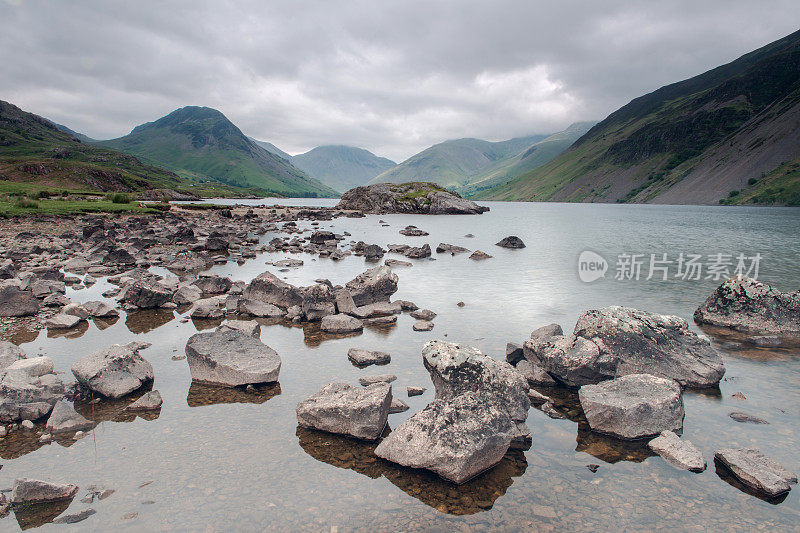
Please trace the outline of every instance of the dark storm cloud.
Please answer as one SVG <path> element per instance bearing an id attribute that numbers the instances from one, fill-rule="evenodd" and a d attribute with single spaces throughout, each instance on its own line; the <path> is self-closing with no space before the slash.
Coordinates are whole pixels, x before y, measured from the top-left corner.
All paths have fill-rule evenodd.
<path id="1" fill-rule="evenodd" d="M 695 75 L 796 30 L 800 19 L 795 0 L 756 3 L 726 0 L 660 2 L 640 1 L 480 2 L 415 0 L 346 2 L 182 1 L 164 2 L 0 0 L 0 98 L 100 139 L 124 135 L 136 124 L 155 119 L 182 105 L 207 105 L 221 110 L 249 135 L 270 141 L 293 153 L 321 144 L 353 144 L 399 160 L 442 139 L 470 136 L 493 139 L 558 130 L 576 120 L 600 119 L 630 99 L 665 84 Z"/>

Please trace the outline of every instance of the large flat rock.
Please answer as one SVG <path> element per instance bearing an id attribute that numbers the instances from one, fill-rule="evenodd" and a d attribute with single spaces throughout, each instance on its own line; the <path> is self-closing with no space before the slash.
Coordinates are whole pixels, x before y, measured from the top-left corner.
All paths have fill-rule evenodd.
<path id="1" fill-rule="evenodd" d="M 680 385 L 673 380 L 645 374 L 631 374 L 594 385 L 584 385 L 579 391 L 579 400 L 591 430 L 625 439 L 636 439 L 659 434 L 665 431 L 682 431 L 684 412 Z"/>
<path id="2" fill-rule="evenodd" d="M 123 345 L 114 345 L 108 348 L 99 350 L 80 359 L 73 364 L 71 369 L 78 382 L 89 389 L 111 398 L 118 398 L 126 395 L 140 388 L 154 379 L 153 366 L 139 354 L 140 350 L 147 346 L 140 343 L 133 342 Z"/>
<path id="3" fill-rule="evenodd" d="M 755 448 L 742 448 L 740 449 L 721 449 L 715 452 L 715 458 L 727 467 L 744 485 L 757 492 L 773 497 L 786 493 L 791 489 L 791 484 L 797 484 L 797 476 L 790 472 Z"/>
<path id="4" fill-rule="evenodd" d="M 281 366 L 281 360 L 277 352 L 254 337 L 237 330 L 225 329 L 219 331 L 195 334 L 188 340 L 185 350 L 192 378 L 197 381 L 231 387 L 277 381 Z"/>
<path id="5" fill-rule="evenodd" d="M 297 405 L 296 412 L 298 424 L 303 427 L 347 435 L 362 439 L 373 440 L 379 438 L 386 425 L 392 400 L 391 384 L 385 383 L 377 383 L 361 388 L 342 383 L 331 383 Z"/>

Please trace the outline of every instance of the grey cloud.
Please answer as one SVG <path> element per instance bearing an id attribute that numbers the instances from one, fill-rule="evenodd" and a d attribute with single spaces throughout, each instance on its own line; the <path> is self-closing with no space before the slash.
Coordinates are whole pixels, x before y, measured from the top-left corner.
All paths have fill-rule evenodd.
<path id="1" fill-rule="evenodd" d="M 779 0 L 758 4 L 737 0 L 653 2 L 636 1 L 564 2 L 365 1 L 347 2 L 178 1 L 164 2 L 0 0 L 0 65 L 0 97 L 99 139 L 123 135 L 137 124 L 154 119 L 182 105 L 206 105 L 220 109 L 250 136 L 271 141 L 291 153 L 322 144 L 354 144 L 398 160 L 443 139 L 472 136 L 493 139 L 558 130 L 576 120 L 600 119 L 630 99 L 665 84 L 694 75 L 796 30 L 800 15 L 793 0 Z"/>

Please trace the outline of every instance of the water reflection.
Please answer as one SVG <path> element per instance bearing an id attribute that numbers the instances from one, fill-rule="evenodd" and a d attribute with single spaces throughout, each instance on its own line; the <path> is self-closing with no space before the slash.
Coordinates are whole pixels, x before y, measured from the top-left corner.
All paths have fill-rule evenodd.
<path id="1" fill-rule="evenodd" d="M 14 507 L 14 514 L 20 529 L 24 530 L 39 527 L 45 524 L 50 523 L 67 509 L 72 502 L 72 499 L 61 501 L 26 505 Z"/>
<path id="2" fill-rule="evenodd" d="M 304 342 L 306 346 L 313 347 L 317 347 L 322 344 L 322 342 L 329 340 L 357 337 L 364 333 L 360 331 L 350 333 L 336 334 L 325 332 L 320 329 L 320 322 L 305 322 L 307 323 L 296 324 L 290 324 L 293 326 L 302 327 L 304 335 Z"/>
<path id="3" fill-rule="evenodd" d="M 224 387 L 192 381 L 187 396 L 187 404 L 191 407 L 198 407 L 219 404 L 242 403 L 261 404 L 276 396 L 281 394 L 280 383 L 259 384 L 246 387 Z"/>
<path id="4" fill-rule="evenodd" d="M 518 450 L 512 450 L 493 468 L 462 485 L 456 485 L 428 471 L 410 469 L 379 459 L 374 453 L 377 443 L 358 440 L 319 431 L 298 427 L 296 433 L 300 445 L 306 453 L 318 460 L 336 467 L 352 470 L 373 479 L 384 477 L 407 494 L 441 512 L 456 515 L 468 515 L 491 509 L 496 501 L 504 495 L 513 482 L 513 478 L 523 475 L 528 467 L 524 453 Z M 390 431 L 387 426 L 383 436 Z"/>
<path id="5" fill-rule="evenodd" d="M 74 409 L 86 419 L 96 422 L 108 421 L 129 423 L 135 421 L 137 417 L 147 420 L 154 420 L 158 418 L 161 410 L 147 411 L 127 411 L 126 408 L 152 389 L 152 382 L 128 395 L 115 399 L 97 396 L 87 390 L 74 401 Z"/>
<path id="6" fill-rule="evenodd" d="M 168 309 L 145 309 L 127 313 L 125 321 L 126 326 L 132 333 L 137 334 L 147 333 L 170 322 L 175 316 L 172 310 Z"/>
<path id="7" fill-rule="evenodd" d="M 83 336 L 89 329 L 89 325 L 88 321 L 82 321 L 75 326 L 75 327 L 67 329 L 47 329 L 47 338 L 61 338 L 74 339 Z"/>
<path id="8" fill-rule="evenodd" d="M 224 317 L 214 319 L 204 318 L 203 319 L 197 318 L 190 318 L 197 331 L 202 331 L 214 329 L 220 326 L 224 320 Z"/>
<path id="9" fill-rule="evenodd" d="M 117 317 L 100 318 L 98 317 L 93 318 L 93 321 L 96 327 L 101 331 L 107 329 L 115 324 L 119 319 L 118 315 Z"/>
<path id="10" fill-rule="evenodd" d="M 649 457 L 655 455 L 647 446 L 647 439 L 632 441 L 627 441 L 592 431 L 582 411 L 578 397 L 577 391 L 561 387 L 535 387 L 538 391 L 550 398 L 555 410 L 571 421 L 577 423 L 576 446 L 575 450 L 579 452 L 585 452 L 602 461 L 611 464 L 624 461 L 640 463 Z M 534 408 L 541 410 L 541 405 Z"/>

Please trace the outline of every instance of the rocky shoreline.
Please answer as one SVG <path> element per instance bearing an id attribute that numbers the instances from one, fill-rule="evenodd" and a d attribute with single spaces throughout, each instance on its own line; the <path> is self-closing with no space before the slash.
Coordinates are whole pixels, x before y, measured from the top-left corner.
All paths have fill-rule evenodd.
<path id="1" fill-rule="evenodd" d="M 263 323 L 311 326 L 329 338 L 345 338 L 364 329 L 392 326 L 403 313 L 416 320 L 413 331 L 431 331 L 438 313 L 395 298 L 400 280 L 390 267 L 415 264 L 383 257 L 391 252 L 419 262 L 432 256 L 431 246 L 365 244 L 319 226 L 338 217 L 363 218 L 363 211 L 337 208 L 242 207 L 201 212 L 178 208 L 151 216 L 83 216 L 0 221 L 0 338 L 10 338 L 20 325 L 70 334 L 92 322 L 99 326 L 127 314 L 176 310 L 191 319 L 217 321 L 217 327 L 185 339 L 185 357 L 194 388 L 221 387 L 236 393 L 265 391 L 263 401 L 280 393 L 281 354 L 260 340 Z M 526 422 L 531 407 L 555 418 L 577 421 L 586 441 L 605 438 L 642 442 L 676 468 L 702 473 L 708 463 L 702 450 L 682 437 L 685 389 L 715 389 L 725 373 L 722 356 L 706 336 L 694 333 L 683 318 L 615 306 L 584 312 L 569 336 L 556 323 L 538 328 L 522 343 L 508 343 L 504 361 L 496 359 L 471 346 L 435 339 L 424 344 L 421 363 L 428 372 L 436 395 L 427 405 L 391 431 L 388 426 L 389 415 L 410 409 L 393 389 L 394 374 L 365 375 L 358 385 L 336 381 L 318 384 L 319 390 L 295 407 L 301 445 L 317 452 L 315 431 L 336 434 L 372 443 L 358 446 L 361 461 L 384 460 L 391 468 L 425 469 L 460 487 L 508 462 L 511 455 L 531 448 L 534 437 Z M 0 438 L 27 429 L 40 447 L 56 439 L 79 440 L 99 423 L 82 415 L 81 403 L 86 397 L 102 408 L 144 417 L 159 413 L 164 402 L 158 390 L 151 390 L 155 371 L 146 357 L 148 343 L 111 344 L 79 359 L 69 369 L 76 381 L 66 384 L 51 357 L 26 355 L 14 342 L 0 341 Z M 800 332 L 800 292 L 782 293 L 745 277 L 725 281 L 694 313 L 696 323 L 746 332 L 754 344 L 769 338 L 778 344 Z M 203 272 L 213 265 L 233 261 L 243 263 L 266 252 L 305 253 L 336 261 L 351 255 L 364 256 L 366 270 L 340 286 L 322 278 L 307 286 L 292 285 L 273 272 L 304 266 L 302 260 L 289 258 L 269 263 L 266 271 L 246 282 Z M 713 461 L 750 491 L 768 499 L 785 496 L 797 477 L 755 448 L 724 448 L 721 441 Z M 22 478 L 16 481 L 10 503 L 17 506 L 72 501 L 78 487 Z M 392 364 L 391 354 L 355 345 L 346 356 L 358 368 Z M 76 302 L 66 297 L 67 286 L 79 291 L 101 279 L 110 284 L 103 300 Z M 455 257 L 471 250 L 440 242 L 434 252 Z M 513 250 L 526 247 L 519 237 L 509 236 L 496 244 Z M 428 234 L 410 225 L 399 232 L 411 238 Z M 406 388 L 408 398 L 425 392 L 421 383 Z M 574 407 L 566 408 L 560 394 L 574 395 Z M 155 274 L 150 267 L 163 267 L 169 274 Z M 277 235 L 267 242 L 259 237 L 268 233 Z"/>

